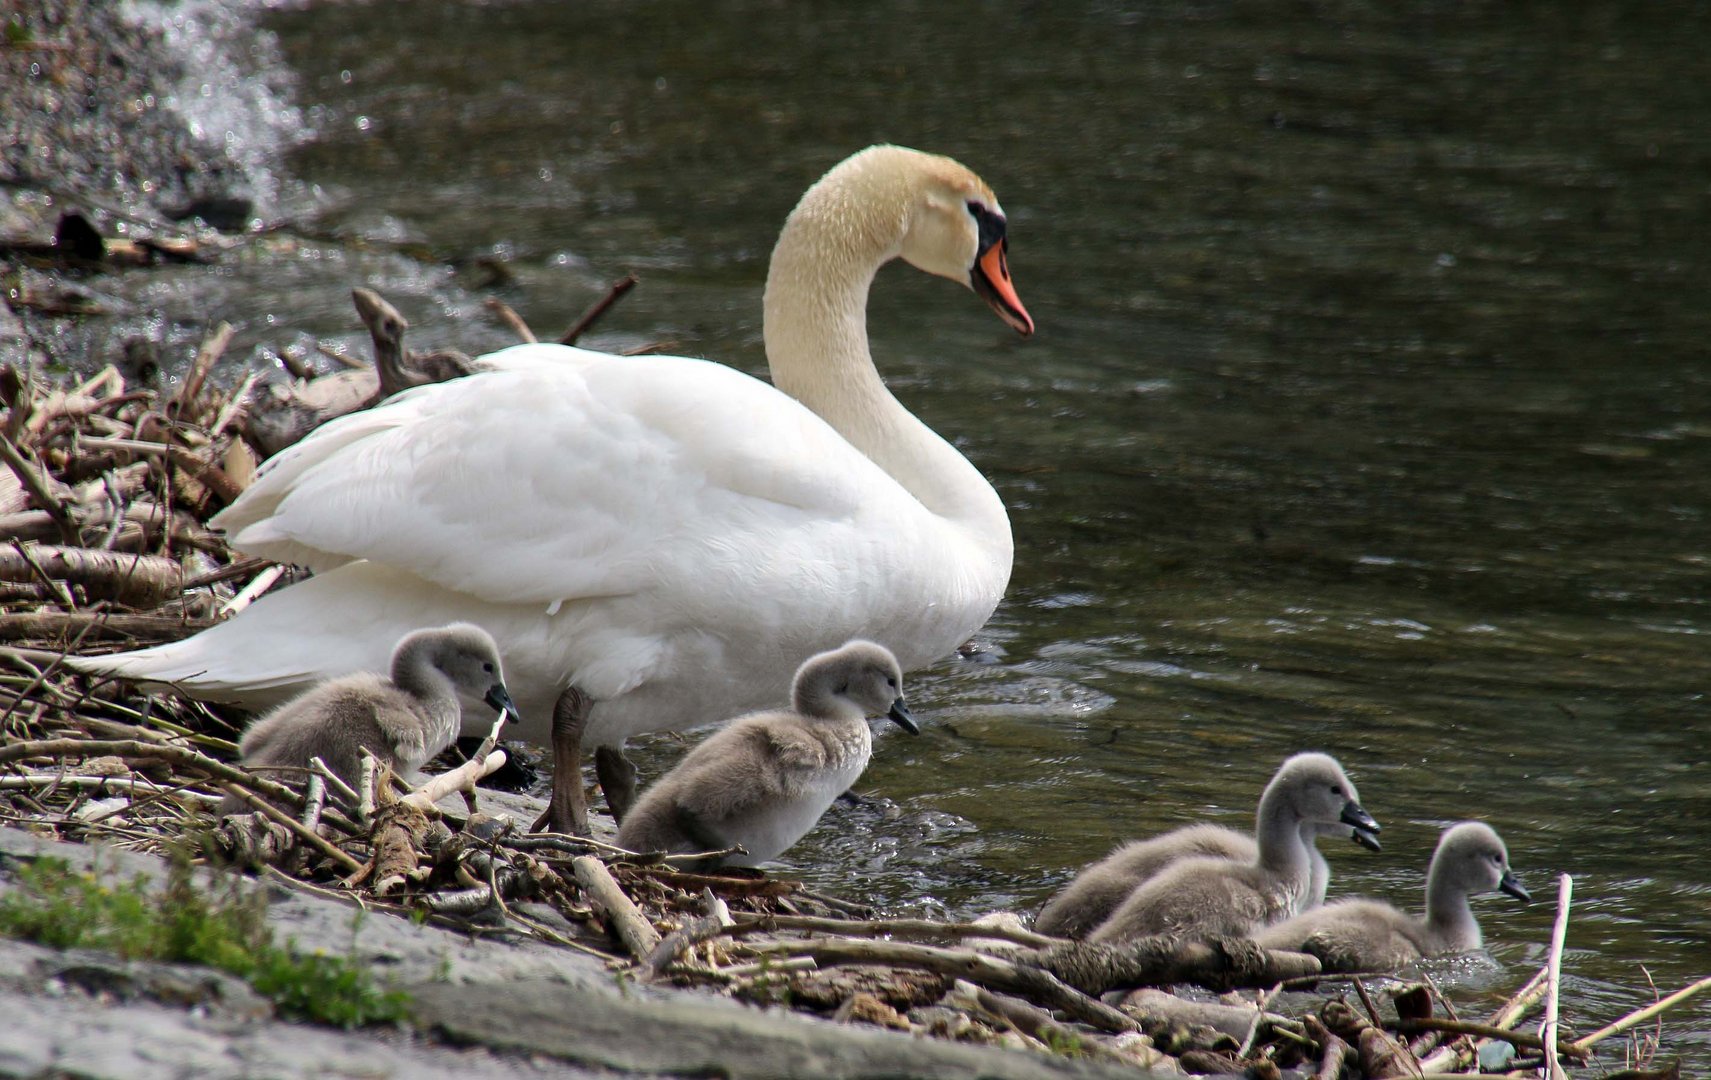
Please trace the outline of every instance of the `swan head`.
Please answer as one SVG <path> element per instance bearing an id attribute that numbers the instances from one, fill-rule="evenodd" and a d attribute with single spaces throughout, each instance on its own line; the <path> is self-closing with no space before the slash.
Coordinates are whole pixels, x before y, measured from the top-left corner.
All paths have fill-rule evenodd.
<path id="1" fill-rule="evenodd" d="M 975 173 L 949 158 L 906 151 L 922 160 L 915 163 L 918 176 L 917 197 L 909 215 L 899 255 L 916 268 L 968 285 L 1011 327 L 1026 337 L 1034 332 L 1034 323 L 1018 297 L 1007 267 L 1007 221 L 994 193 Z"/>
<path id="2" fill-rule="evenodd" d="M 497 712 L 508 713 L 512 720 L 520 718 L 504 680 L 499 650 L 494 638 L 481 627 L 467 623 L 454 623 L 443 627 L 416 631 L 404 637 L 394 651 L 393 664 L 396 678 L 421 664 L 439 673 L 460 693 L 474 700 L 481 700 Z"/>
<path id="3" fill-rule="evenodd" d="M 837 649 L 815 655 L 801 665 L 794 680 L 793 695 L 798 712 L 827 719 L 864 718 L 883 715 L 912 734 L 919 734 L 919 728 L 906 706 L 901 689 L 902 676 L 899 663 L 889 649 L 872 642 L 858 639 L 850 641 Z"/>
<path id="4" fill-rule="evenodd" d="M 1034 332 L 1034 322 L 1019 299 L 1007 267 L 1007 220 L 992 190 L 971 170 L 950 158 L 892 145 L 875 145 L 858 152 L 837 165 L 809 190 L 791 217 L 794 223 L 824 229 L 827 239 L 813 241 L 812 257 L 835 260 L 842 253 L 859 262 L 873 257 L 876 264 L 899 256 L 918 269 L 961 283 L 980 295 L 1006 323 L 1025 336 Z"/>
<path id="5" fill-rule="evenodd" d="M 1350 829 L 1359 842 L 1363 832 L 1374 842 L 1382 827 L 1360 806 L 1358 792 L 1335 758 L 1322 753 L 1301 753 L 1286 760 L 1269 784 L 1261 801 L 1261 821 L 1276 807 L 1293 820 L 1317 825 Z"/>
<path id="6" fill-rule="evenodd" d="M 1524 903 L 1531 902 L 1530 894 L 1515 875 L 1510 865 L 1506 846 L 1495 830 L 1483 823 L 1470 821 L 1458 824 L 1445 831 L 1434 854 L 1431 875 L 1445 874 L 1456 889 L 1467 896 L 1500 891 Z"/>

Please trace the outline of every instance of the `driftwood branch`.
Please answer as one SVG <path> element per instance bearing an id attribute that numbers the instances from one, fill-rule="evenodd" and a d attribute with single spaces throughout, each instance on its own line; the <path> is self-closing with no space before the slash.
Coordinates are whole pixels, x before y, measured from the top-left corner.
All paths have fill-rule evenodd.
<path id="1" fill-rule="evenodd" d="M 782 930 L 821 932 L 854 937 L 884 936 L 916 939 L 957 938 L 994 938 L 1037 948 L 1066 944 L 1063 940 L 1025 930 L 966 923 L 941 923 L 923 919 L 847 920 L 806 916 L 765 914 L 738 917 L 727 931 L 734 936 L 757 932 L 766 933 Z"/>
<path id="2" fill-rule="evenodd" d="M 591 856 L 578 856 L 571 863 L 575 878 L 598 910 L 602 912 L 633 958 L 644 964 L 660 945 L 660 935 L 613 879 L 603 863 Z"/>
<path id="3" fill-rule="evenodd" d="M 1314 1080 L 1339 1080 L 1345 1060 L 1350 1052 L 1349 1044 L 1328 1029 L 1318 1017 L 1309 1014 L 1303 1018 L 1308 1036 L 1321 1046 L 1322 1050 Z"/>
<path id="4" fill-rule="evenodd" d="M 1158 934 L 1117 945 L 1086 942 L 1060 944 L 1024 957 L 1023 961 L 1050 972 L 1085 993 L 1100 994 L 1113 989 L 1187 982 L 1220 991 L 1248 987 L 1267 987 L 1283 981 L 1318 974 L 1318 959 L 1304 954 L 1264 949 L 1248 939 L 1217 938 L 1206 941 L 1190 941 Z"/>
<path id="5" fill-rule="evenodd" d="M 423 811 L 431 810 L 439 800 L 455 792 L 471 793 L 478 781 L 503 767 L 507 760 L 505 751 L 495 749 L 499 735 L 509 715 L 505 710 L 501 710 L 489 733 L 471 757 L 461 765 L 429 779 L 418 788 L 404 797 L 403 802 Z"/>
<path id="6" fill-rule="evenodd" d="M 140 607 L 152 606 L 183 591 L 184 579 L 183 568 L 176 560 L 156 556 L 120 553 L 99 549 L 36 544 L 26 548 L 0 549 L 0 580 L 29 581 L 34 579 L 38 569 L 52 579 L 68 581 L 83 587 L 90 593 Z"/>
<path id="7" fill-rule="evenodd" d="M 212 619 L 161 615 L 79 611 L 75 612 L 39 612 L 0 615 L 0 640 L 39 639 L 87 633 L 93 637 L 143 637 L 183 636 L 212 625 Z"/>
<path id="8" fill-rule="evenodd" d="M 1432 1018 L 1411 1018 L 1396 1021 L 1392 1026 L 1402 1034 L 1413 1035 L 1428 1032 L 1439 1032 L 1457 1035 L 1466 1035 L 1509 1042 L 1519 1049 L 1543 1050 L 1543 1042 L 1537 1035 L 1474 1022 Z M 1565 1040 L 1559 1040 L 1558 1049 L 1561 1054 L 1581 1058 L 1586 1057 L 1586 1051 Z"/>
<path id="9" fill-rule="evenodd" d="M 899 942 L 836 938 L 771 942 L 749 946 L 762 955 L 807 956 L 820 965 L 869 964 L 915 967 L 1001 990 L 1015 992 L 1071 1015 L 1077 1020 L 1106 1031 L 1119 1033 L 1137 1030 L 1137 1021 L 1060 980 L 1051 971 L 965 949 L 949 949 Z"/>

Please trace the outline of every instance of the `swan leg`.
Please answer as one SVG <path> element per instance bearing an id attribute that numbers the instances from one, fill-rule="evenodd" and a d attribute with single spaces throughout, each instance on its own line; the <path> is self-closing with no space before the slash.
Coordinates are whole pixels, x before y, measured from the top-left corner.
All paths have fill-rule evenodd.
<path id="1" fill-rule="evenodd" d="M 624 754 L 621 748 L 602 746 L 596 749 L 595 756 L 596 774 L 615 821 L 621 822 L 635 801 L 637 782 L 637 771 L 635 766 Z"/>
<path id="2" fill-rule="evenodd" d="M 570 686 L 561 694 L 554 706 L 551 735 L 554 763 L 550 800 L 546 812 L 534 823 L 533 831 L 546 830 L 582 836 L 590 836 L 586 798 L 581 775 L 581 742 L 593 701 L 576 687 Z"/>

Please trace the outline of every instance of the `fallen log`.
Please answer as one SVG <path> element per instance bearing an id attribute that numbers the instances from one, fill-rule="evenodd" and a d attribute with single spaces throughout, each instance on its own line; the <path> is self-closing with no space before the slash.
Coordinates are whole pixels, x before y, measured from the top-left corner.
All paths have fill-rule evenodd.
<path id="1" fill-rule="evenodd" d="M 1240 988 L 1269 987 L 1284 981 L 1316 975 L 1320 971 L 1318 960 L 1305 954 L 1263 949 L 1248 938 L 1217 938 L 1196 942 L 1167 935 L 1155 935 L 1116 945 L 1074 941 L 1023 955 L 1018 961 L 1046 970 L 1082 992 L 1097 995 L 1116 989 L 1190 982 L 1219 992 Z"/>
<path id="2" fill-rule="evenodd" d="M 155 556 L 115 552 L 106 550 L 41 544 L 34 544 L 24 548 L 0 548 L 0 580 L 22 582 L 34 580 L 38 569 L 49 577 L 79 586 L 92 596 L 116 600 L 131 606 L 148 607 L 181 593 L 185 578 L 183 568 L 176 560 Z"/>

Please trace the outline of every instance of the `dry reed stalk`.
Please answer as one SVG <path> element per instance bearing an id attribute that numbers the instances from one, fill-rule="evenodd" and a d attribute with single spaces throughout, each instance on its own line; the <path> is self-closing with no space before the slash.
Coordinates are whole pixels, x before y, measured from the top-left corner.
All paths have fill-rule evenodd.
<path id="1" fill-rule="evenodd" d="M 1572 891 L 1572 877 L 1565 873 L 1560 875 L 1557 911 L 1549 953 L 1545 1013 L 1538 1035 L 1543 1046 L 1546 1069 L 1546 1080 L 1565 1080 L 1566 1075 L 1561 1068 L 1557 1047 L 1559 998 L 1562 956 L 1565 945 Z"/>

